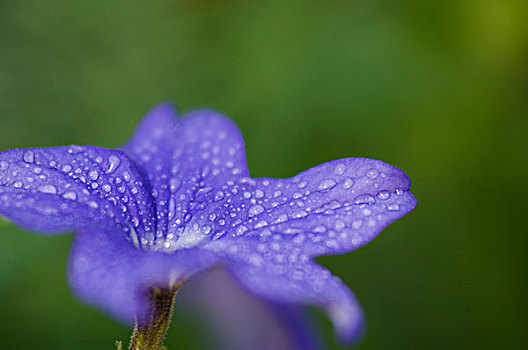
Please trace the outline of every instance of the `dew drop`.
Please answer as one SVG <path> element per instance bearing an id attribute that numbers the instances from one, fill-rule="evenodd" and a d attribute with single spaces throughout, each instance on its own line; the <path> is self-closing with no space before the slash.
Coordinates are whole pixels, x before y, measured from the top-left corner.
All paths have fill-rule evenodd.
<path id="1" fill-rule="evenodd" d="M 362 226 L 363 220 L 361 219 L 357 219 L 352 222 L 352 226 L 354 229 L 358 229 Z"/>
<path id="2" fill-rule="evenodd" d="M 109 174 L 115 172 L 117 168 L 118 168 L 120 164 L 120 160 L 118 156 L 114 155 L 110 155 L 109 160 L 109 166 L 107 170 L 107 174 L 108 172 Z"/>
<path id="3" fill-rule="evenodd" d="M 29 163 L 33 163 L 34 161 L 34 156 L 35 158 L 34 152 L 30 151 L 28 151 L 24 153 L 23 158 L 24 162 Z"/>
<path id="4" fill-rule="evenodd" d="M 299 182 L 297 185 L 298 188 L 301 189 L 305 188 L 307 186 L 307 182 L 305 181 L 301 181 L 303 182 Z"/>
<path id="5" fill-rule="evenodd" d="M 91 170 L 93 171 L 90 171 L 88 175 L 91 180 L 96 181 L 99 177 L 99 173 L 95 170 Z"/>
<path id="6" fill-rule="evenodd" d="M 325 226 L 320 225 L 315 227 L 311 230 L 315 233 L 323 233 L 327 231 L 325 230 L 327 230 Z"/>
<path id="7" fill-rule="evenodd" d="M 94 201 L 88 201 L 87 204 L 89 206 L 92 208 L 96 209 L 100 206 Z"/>
<path id="8" fill-rule="evenodd" d="M 225 195 L 224 194 L 222 191 L 217 191 L 215 195 L 215 201 L 219 201 L 223 199 Z"/>
<path id="9" fill-rule="evenodd" d="M 249 217 L 251 217 L 259 214 L 263 212 L 264 211 L 264 207 L 261 205 L 255 205 L 249 209 Z"/>
<path id="10" fill-rule="evenodd" d="M 169 210 L 168 215 L 168 219 L 170 220 L 174 218 L 175 213 L 175 209 L 176 203 L 174 198 L 172 196 L 169 200 L 169 204 L 168 209 Z"/>
<path id="11" fill-rule="evenodd" d="M 39 191 L 43 193 L 50 194 L 56 194 L 57 192 L 57 188 L 52 185 L 47 184 L 39 187 L 38 190 Z"/>
<path id="12" fill-rule="evenodd" d="M 375 203 L 375 199 L 372 195 L 368 194 L 358 195 L 354 200 L 354 204 L 359 205 L 364 204 L 368 204 L 370 205 Z"/>
<path id="13" fill-rule="evenodd" d="M 181 185 L 181 182 L 176 178 L 171 178 L 169 182 L 169 186 L 170 190 L 172 193 L 176 192 Z"/>
<path id="14" fill-rule="evenodd" d="M 280 223 L 284 222 L 288 220 L 288 218 L 286 214 L 281 214 L 275 221 L 274 223 Z"/>
<path id="15" fill-rule="evenodd" d="M 62 166 L 61 170 L 66 173 L 70 172 L 72 170 L 72 166 L 68 164 L 66 164 Z"/>
<path id="16" fill-rule="evenodd" d="M 4 160 L 0 161 L 0 171 L 4 171 L 8 170 L 9 166 L 9 163 L 6 161 L 2 161 Z"/>
<path id="17" fill-rule="evenodd" d="M 76 193 L 72 191 L 68 191 L 63 194 L 63 198 L 71 200 L 75 200 L 77 199 L 77 195 Z"/>
<path id="18" fill-rule="evenodd" d="M 392 204 L 388 206 L 387 205 L 387 209 L 390 211 L 399 211 L 400 208 L 398 204 Z"/>
<path id="19" fill-rule="evenodd" d="M 334 170 L 335 174 L 340 175 L 341 175 L 345 172 L 346 168 L 346 166 L 344 164 L 340 163 L 338 164 L 337 164 Z"/>
<path id="20" fill-rule="evenodd" d="M 304 211 L 300 210 L 300 211 L 293 212 L 290 216 L 294 219 L 299 219 L 307 216 L 308 214 Z"/>
<path id="21" fill-rule="evenodd" d="M 388 191 L 384 190 L 382 191 L 381 191 L 377 194 L 377 198 L 382 199 L 380 200 L 385 200 L 389 198 L 390 198 L 390 193 Z"/>
<path id="22" fill-rule="evenodd" d="M 208 235 L 211 231 L 211 227 L 208 225 L 204 225 L 202 228 L 202 230 L 203 234 Z"/>
<path id="23" fill-rule="evenodd" d="M 371 169 L 367 171 L 367 177 L 371 179 L 376 179 L 378 176 L 378 171 L 374 169 Z"/>
<path id="24" fill-rule="evenodd" d="M 343 187 L 344 189 L 348 189 L 352 187 L 354 183 L 354 181 L 350 178 L 348 178 L 343 181 Z"/>
<path id="25" fill-rule="evenodd" d="M 217 240 L 221 238 L 226 234 L 226 230 L 222 230 L 218 232 L 213 235 L 212 240 Z"/>
<path id="26" fill-rule="evenodd" d="M 258 200 L 259 199 L 264 197 L 264 192 L 262 190 L 258 190 L 258 188 L 255 192 L 255 196 Z"/>
<path id="27" fill-rule="evenodd" d="M 248 228 L 246 226 L 242 225 L 243 226 L 239 226 L 236 230 L 236 235 L 239 236 L 243 235 L 244 233 L 248 231 Z"/>
<path id="28" fill-rule="evenodd" d="M 345 228 L 345 223 L 343 221 L 339 220 L 336 221 L 334 226 L 336 230 L 343 230 L 341 229 Z"/>
<path id="29" fill-rule="evenodd" d="M 111 190 L 111 186 L 108 184 L 104 184 L 103 186 L 103 190 L 106 192 L 110 192 Z"/>
<path id="30" fill-rule="evenodd" d="M 331 179 L 327 179 L 325 180 L 324 180 L 319 184 L 318 189 L 320 191 L 327 191 L 331 189 L 336 185 L 336 181 L 335 181 Z"/>

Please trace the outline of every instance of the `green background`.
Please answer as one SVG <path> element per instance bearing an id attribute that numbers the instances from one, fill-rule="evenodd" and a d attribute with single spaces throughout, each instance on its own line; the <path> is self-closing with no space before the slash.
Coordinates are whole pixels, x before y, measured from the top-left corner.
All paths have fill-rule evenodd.
<path id="1" fill-rule="evenodd" d="M 381 237 L 359 250 L 342 256 L 325 257 L 319 260 L 353 287 L 366 311 L 369 326 L 359 349 L 519 349 L 528 347 L 528 313 L 526 260 L 527 232 L 523 219 L 528 208 L 528 37 L 528 2 L 508 0 L 398 1 L 302 1 L 290 0 L 254 1 L 202 0 L 170 1 L 91 0 L 81 1 L 51 0 L 0 0 L 0 149 L 78 143 L 111 147 L 125 143 L 145 111 L 163 100 L 174 101 L 182 111 L 204 106 L 219 110 L 236 121 L 245 136 L 249 166 L 253 176 L 288 177 L 319 163 L 340 157 L 361 156 L 381 159 L 402 168 L 413 181 L 412 190 L 419 202 L 415 211 L 385 230 Z M 127 339 L 130 330 L 72 297 L 64 275 L 71 235 L 47 237 L 27 233 L 7 223 L 0 223 L 0 349 L 111 349 L 115 339 Z M 199 324 L 178 311 L 167 341 L 170 349 L 208 347 Z M 315 321 L 323 328 L 327 343 L 336 348 L 329 321 L 320 312 L 314 312 Z"/>

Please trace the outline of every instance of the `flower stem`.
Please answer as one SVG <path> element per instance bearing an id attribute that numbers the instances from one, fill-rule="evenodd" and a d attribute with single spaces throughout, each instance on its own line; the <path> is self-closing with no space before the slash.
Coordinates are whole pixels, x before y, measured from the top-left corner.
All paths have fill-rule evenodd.
<path id="1" fill-rule="evenodd" d="M 148 318 L 141 320 L 138 319 L 132 335 L 129 350 L 158 350 L 161 346 L 172 317 L 175 296 L 182 284 L 178 284 L 173 287 L 154 287 L 148 292 L 151 303 L 151 312 Z"/>

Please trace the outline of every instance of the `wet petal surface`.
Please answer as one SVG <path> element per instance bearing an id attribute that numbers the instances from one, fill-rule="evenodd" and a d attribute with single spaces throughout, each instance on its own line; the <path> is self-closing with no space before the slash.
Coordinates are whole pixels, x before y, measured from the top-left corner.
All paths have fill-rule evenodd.
<path id="1" fill-rule="evenodd" d="M 0 152 L 0 213 L 26 228 L 43 232 L 52 233 L 81 228 L 98 226 L 115 228 L 123 232 L 134 245 L 139 246 L 138 234 L 147 235 L 153 231 L 155 214 L 148 191 L 136 168 L 123 152 L 90 146 L 69 146 L 49 148 L 21 149 Z"/>

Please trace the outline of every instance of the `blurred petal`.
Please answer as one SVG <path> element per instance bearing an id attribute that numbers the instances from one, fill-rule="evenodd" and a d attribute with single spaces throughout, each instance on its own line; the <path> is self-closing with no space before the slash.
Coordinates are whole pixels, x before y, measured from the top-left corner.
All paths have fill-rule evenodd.
<path id="1" fill-rule="evenodd" d="M 301 250 L 267 250 L 256 243 L 249 243 L 247 239 L 229 242 L 223 241 L 218 246 L 225 245 L 223 250 L 229 261 L 227 267 L 239 283 L 260 297 L 279 303 L 306 304 L 321 306 L 332 321 L 338 337 L 345 342 L 353 342 L 361 333 L 363 322 L 363 312 L 353 293 L 338 277 L 334 276 L 327 270 L 314 262 Z"/>
<path id="2" fill-rule="evenodd" d="M 301 308 L 293 305 L 278 304 L 258 298 L 252 294 L 245 291 L 236 283 L 232 279 L 225 270 L 216 270 L 196 277 L 184 286 L 179 296 L 181 302 L 189 312 L 199 316 L 202 321 L 210 326 L 219 344 L 215 344 L 215 349 L 243 350 L 248 349 L 261 350 L 274 349 L 295 350 L 313 350 L 322 348 L 316 331 Z"/>
<path id="3" fill-rule="evenodd" d="M 128 232 L 131 225 L 135 231 L 142 233 L 152 231 L 151 227 L 154 220 L 154 211 L 150 204 L 149 194 L 140 175 L 123 152 L 90 146 L 70 146 L 64 147 L 26 149 L 17 149 L 0 152 L 0 213 L 25 228 L 41 232 L 52 233 L 86 227 L 116 227 Z"/>
<path id="4" fill-rule="evenodd" d="M 193 274 L 217 263 L 217 258 L 213 253 L 194 249 L 181 250 L 171 255 L 163 254 L 153 254 L 137 249 L 133 245 L 129 244 L 123 236 L 115 232 L 90 229 L 83 229 L 76 234 L 70 258 L 70 265 L 69 272 L 71 285 L 75 292 L 85 301 L 96 305 L 123 321 L 130 323 L 134 321 L 135 317 L 147 311 L 148 302 L 145 298 L 146 291 L 154 286 L 169 286 L 187 279 Z"/>

